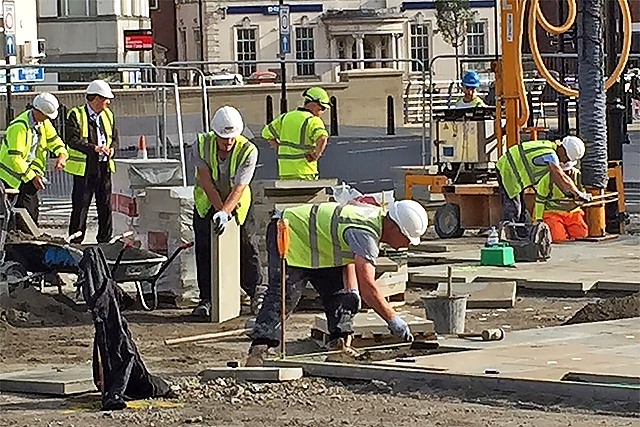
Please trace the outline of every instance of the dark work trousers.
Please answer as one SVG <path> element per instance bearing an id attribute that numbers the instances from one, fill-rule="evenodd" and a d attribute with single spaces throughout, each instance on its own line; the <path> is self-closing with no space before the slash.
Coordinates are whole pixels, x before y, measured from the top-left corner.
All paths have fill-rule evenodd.
<path id="1" fill-rule="evenodd" d="M 193 227 L 195 240 L 196 272 L 201 301 L 210 301 L 211 297 L 211 231 L 212 219 L 215 211 L 212 207 L 203 219 L 194 208 L 193 217 Z M 262 284 L 262 275 L 260 271 L 260 263 L 257 246 L 257 235 L 255 231 L 255 220 L 253 216 L 253 208 L 250 208 L 245 222 L 240 228 L 240 237 L 241 241 L 240 252 L 242 262 L 241 267 L 241 287 L 250 297 L 254 297 L 256 287 Z"/>
<path id="2" fill-rule="evenodd" d="M 319 294 L 325 311 L 331 340 L 341 337 L 345 337 L 353 332 L 352 320 L 357 312 L 359 302 L 357 296 L 344 290 L 343 275 L 344 266 L 314 269 L 287 267 L 286 292 L 286 303 L 285 307 L 288 315 L 295 309 L 301 297 L 305 286 L 310 283 Z M 281 298 L 281 289 L 280 260 L 277 248 L 276 231 L 276 220 L 273 220 L 267 227 L 266 243 L 268 255 L 268 270 L 269 278 L 268 289 L 261 308 L 256 320 L 252 336 L 252 345 L 267 345 L 274 348 L 279 345 Z"/>
<path id="3" fill-rule="evenodd" d="M 25 208 L 32 218 L 36 225 L 38 225 L 39 209 L 40 200 L 38 191 L 32 182 L 30 181 L 26 183 L 22 183 L 19 187 L 19 192 L 14 208 Z M 20 216 L 14 214 L 12 215 L 8 225 L 8 230 L 18 230 L 25 233 L 30 234 L 32 233 Z M 6 184 L 3 180 L 3 184 L 5 188 L 12 188 Z"/>
<path id="4" fill-rule="evenodd" d="M 513 198 L 509 198 L 502 182 L 500 174 L 498 172 L 498 177 L 500 200 L 502 208 L 501 220 L 504 222 L 519 223 L 531 223 L 531 218 L 526 206 L 524 194 L 524 190 Z"/>
<path id="5" fill-rule="evenodd" d="M 91 173 L 87 170 L 85 176 L 80 176 L 74 175 L 74 179 L 72 195 L 72 211 L 69 226 L 69 236 L 81 230 L 82 235 L 71 242 L 74 243 L 81 243 L 85 236 L 88 211 L 94 195 L 95 195 L 96 205 L 98 217 L 98 226 L 97 243 L 103 243 L 107 242 L 111 239 L 113 231 L 111 203 L 111 195 L 112 191 L 111 176 L 107 162 L 99 162 L 95 173 Z"/>

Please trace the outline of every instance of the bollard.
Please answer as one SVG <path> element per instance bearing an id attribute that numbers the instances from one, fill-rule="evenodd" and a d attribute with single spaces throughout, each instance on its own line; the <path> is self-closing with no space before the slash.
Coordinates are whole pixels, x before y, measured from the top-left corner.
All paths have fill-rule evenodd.
<path id="1" fill-rule="evenodd" d="M 558 120 L 558 127 L 560 135 L 565 136 L 569 134 L 570 127 L 569 122 L 568 101 L 570 100 L 563 94 L 559 94 L 557 98 Z"/>
<path id="2" fill-rule="evenodd" d="M 387 135 L 395 135 L 395 126 L 394 105 L 394 101 L 393 96 L 389 95 L 387 98 Z"/>
<path id="3" fill-rule="evenodd" d="M 335 96 L 331 96 L 330 101 L 331 101 L 330 118 L 330 136 L 338 136 L 339 132 L 338 127 L 338 110 L 337 99 Z"/>
<path id="4" fill-rule="evenodd" d="M 267 95 L 266 100 L 266 124 L 268 124 L 272 121 L 274 117 L 273 112 L 273 99 L 271 95 Z"/>

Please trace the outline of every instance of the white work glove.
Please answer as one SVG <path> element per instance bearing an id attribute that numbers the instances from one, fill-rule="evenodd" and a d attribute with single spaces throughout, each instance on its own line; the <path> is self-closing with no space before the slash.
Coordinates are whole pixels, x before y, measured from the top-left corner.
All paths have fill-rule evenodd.
<path id="1" fill-rule="evenodd" d="M 214 232 L 219 235 L 223 233 L 225 227 L 229 220 L 229 216 L 226 212 L 222 211 L 217 211 L 212 218 L 213 228 Z"/>
<path id="2" fill-rule="evenodd" d="M 413 342 L 414 338 L 407 324 L 403 319 L 397 315 L 390 319 L 388 323 L 388 327 L 392 334 L 402 339 L 407 342 Z"/>
<path id="3" fill-rule="evenodd" d="M 592 195 L 586 192 L 578 192 L 577 197 L 578 200 L 586 203 L 590 202 L 593 200 Z"/>

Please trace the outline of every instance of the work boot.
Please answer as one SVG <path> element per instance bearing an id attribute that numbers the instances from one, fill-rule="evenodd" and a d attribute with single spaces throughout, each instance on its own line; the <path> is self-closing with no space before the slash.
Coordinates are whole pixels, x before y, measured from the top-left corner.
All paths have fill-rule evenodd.
<path id="1" fill-rule="evenodd" d="M 211 313 L 211 303 L 210 301 L 202 300 L 198 305 L 192 312 L 191 315 L 195 317 L 206 317 L 206 318 L 210 317 Z"/>
<path id="2" fill-rule="evenodd" d="M 268 355 L 268 347 L 266 344 L 251 346 L 249 354 L 245 363 L 245 367 L 261 367 L 264 365 L 264 361 Z"/>
<path id="3" fill-rule="evenodd" d="M 329 354 L 325 360 L 326 362 L 343 363 L 356 363 L 361 354 L 351 347 L 346 345 L 344 338 L 338 338 L 331 341 L 328 345 Z"/>

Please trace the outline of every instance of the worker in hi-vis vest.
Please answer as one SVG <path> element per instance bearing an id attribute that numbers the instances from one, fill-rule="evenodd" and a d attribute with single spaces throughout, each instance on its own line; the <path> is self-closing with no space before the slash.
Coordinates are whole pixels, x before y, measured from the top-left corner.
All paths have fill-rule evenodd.
<path id="1" fill-rule="evenodd" d="M 544 140 L 522 142 L 511 147 L 499 158 L 496 164 L 502 209 L 502 222 L 529 223 L 530 219 L 524 200 L 524 190 L 529 187 L 535 187 L 545 175 L 549 173 L 549 179 L 560 188 L 562 192 L 579 200 L 587 202 L 591 200 L 591 195 L 580 190 L 569 176 L 562 169 L 561 164 L 581 159 L 586 151 L 583 141 L 579 138 L 574 136 L 567 136 L 559 143 Z"/>
<path id="2" fill-rule="evenodd" d="M 98 223 L 97 243 L 109 242 L 113 234 L 111 202 L 112 184 L 112 175 L 115 171 L 114 155 L 118 142 L 114 121 L 114 115 L 109 106 L 114 95 L 108 83 L 102 80 L 95 80 L 89 84 L 86 93 L 86 103 L 69 110 L 66 126 L 66 142 L 70 156 L 64 171 L 73 175 L 72 209 L 69 225 L 69 236 L 79 233 L 71 242 L 80 243 L 84 240 L 88 213 L 92 200 L 95 194 Z"/>
<path id="3" fill-rule="evenodd" d="M 318 160 L 322 155 L 326 147 L 329 135 L 321 118 L 323 112 L 331 106 L 329 95 L 322 87 L 311 87 L 302 93 L 305 101 L 304 106 L 280 115 L 263 128 L 262 135 L 277 151 L 278 173 L 280 179 L 316 180 L 319 176 L 318 165 Z"/>
<path id="4" fill-rule="evenodd" d="M 453 108 L 460 108 L 458 109 L 480 107 L 486 107 L 486 105 L 482 98 L 478 95 L 476 93 L 477 88 L 479 87 L 481 82 L 478 73 L 474 69 L 466 72 L 462 79 L 462 87 L 464 96 L 458 99 Z"/>
<path id="5" fill-rule="evenodd" d="M 400 248 L 418 244 L 428 225 L 427 213 L 419 203 L 411 200 L 401 200 L 391 204 L 386 215 L 381 207 L 369 206 L 341 205 L 337 203 L 309 204 L 288 208 L 276 213 L 267 228 L 266 237 L 269 278 L 268 288 L 254 326 L 252 336 L 252 344 L 245 366 L 261 366 L 269 349 L 279 345 L 279 328 L 281 301 L 280 263 L 277 242 L 277 219 L 282 218 L 288 220 L 290 242 L 286 259 L 286 309 L 289 313 L 295 308 L 306 285 L 310 283 L 319 294 L 325 311 L 330 342 L 330 361 L 353 360 L 355 351 L 346 345 L 348 335 L 353 334 L 352 321 L 361 304 L 360 296 L 386 323 L 389 329 L 394 335 L 406 341 L 413 341 L 413 336 L 407 324 L 388 303 L 376 285 L 375 273 L 380 241 L 394 248 Z M 355 286 L 352 286 L 349 269 L 355 272 Z"/>
<path id="6" fill-rule="evenodd" d="M 534 220 L 544 222 L 549 226 L 553 242 L 560 242 L 569 239 L 575 239 L 587 237 L 588 233 L 588 227 L 584 218 L 584 212 L 573 198 L 568 198 L 550 178 L 550 174 L 546 174 L 538 183 L 536 187 L 536 202 L 534 210 Z M 582 192 L 581 173 L 579 169 L 575 168 L 576 162 L 573 161 L 562 164 L 562 168 L 565 172 L 573 181 Z"/>
<path id="7" fill-rule="evenodd" d="M 249 185 L 253 178 L 258 158 L 258 148 L 243 135 L 244 123 L 238 110 L 228 105 L 217 110 L 213 117 L 211 125 L 212 131 L 205 134 L 199 134 L 192 153 L 196 168 L 196 183 L 194 189 L 194 203 L 193 226 L 195 238 L 196 266 L 197 281 L 200 293 L 200 302 L 192 314 L 199 317 L 209 317 L 211 309 L 211 230 L 221 235 L 228 221 L 235 219 L 240 226 L 241 242 L 241 287 L 252 299 L 252 305 L 256 304 L 256 290 L 262 283 L 262 278 L 256 240 L 255 222 L 251 207 L 251 191 Z"/>
<path id="8" fill-rule="evenodd" d="M 57 98 L 49 93 L 41 93 L 34 98 L 33 107 L 24 111 L 11 121 L 6 130 L 4 139 L 0 147 L 0 179 L 5 188 L 18 189 L 19 193 L 15 204 L 15 208 L 25 208 L 35 223 L 38 224 L 39 204 L 38 191 L 45 188 L 45 175 L 47 159 L 49 152 L 56 156 L 54 167 L 58 169 L 64 168 L 68 155 L 64 145 L 51 121 L 57 119 L 59 104 Z M 30 230 L 20 217 L 11 221 L 9 226 L 12 230 L 17 226 L 19 230 L 31 234 Z"/>

